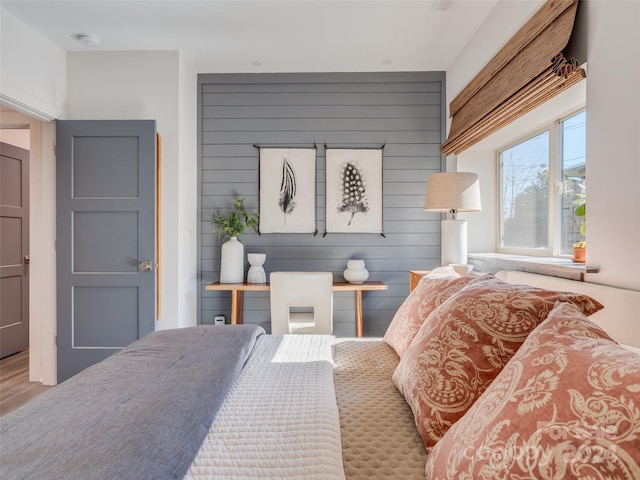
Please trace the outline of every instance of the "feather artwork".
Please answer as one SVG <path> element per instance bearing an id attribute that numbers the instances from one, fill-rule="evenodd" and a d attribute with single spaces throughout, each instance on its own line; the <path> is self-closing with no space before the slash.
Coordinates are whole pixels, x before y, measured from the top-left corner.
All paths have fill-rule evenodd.
<path id="1" fill-rule="evenodd" d="M 287 224 L 287 215 L 292 213 L 296 205 L 294 200 L 296 193 L 296 179 L 294 170 L 286 156 L 282 163 L 282 176 L 280 189 L 279 206 L 284 215 L 284 223 Z"/>
<path id="2" fill-rule="evenodd" d="M 355 164 L 350 162 L 346 162 L 343 167 L 340 175 L 341 183 L 341 202 L 338 208 L 338 212 L 347 212 L 351 213 L 348 224 L 350 225 L 356 213 L 366 213 L 369 209 L 365 195 L 366 189 L 364 178 L 361 172 Z"/>

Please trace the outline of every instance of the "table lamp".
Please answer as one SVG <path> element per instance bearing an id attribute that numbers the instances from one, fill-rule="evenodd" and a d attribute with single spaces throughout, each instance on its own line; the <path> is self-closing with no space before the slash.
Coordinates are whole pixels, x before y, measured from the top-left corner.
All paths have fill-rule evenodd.
<path id="1" fill-rule="evenodd" d="M 452 219 L 443 219 L 441 223 L 441 262 L 443 266 L 451 264 L 467 264 L 467 221 L 456 217 L 458 212 L 472 212 L 481 210 L 481 202 L 478 175 L 474 173 L 464 172 L 447 172 L 430 175 L 428 181 L 424 209 L 426 211 L 451 213 Z"/>

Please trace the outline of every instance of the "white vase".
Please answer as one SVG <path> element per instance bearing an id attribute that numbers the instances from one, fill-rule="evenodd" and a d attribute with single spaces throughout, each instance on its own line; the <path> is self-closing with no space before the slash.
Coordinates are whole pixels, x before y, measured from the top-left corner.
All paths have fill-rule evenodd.
<path id="1" fill-rule="evenodd" d="M 266 273 L 263 267 L 266 259 L 266 254 L 262 253 L 248 253 L 247 257 L 250 267 L 247 274 L 247 283 L 254 284 L 262 284 L 266 283 Z"/>
<path id="2" fill-rule="evenodd" d="M 359 284 L 364 282 L 369 278 L 369 273 L 365 267 L 365 262 L 362 260 L 349 260 L 347 263 L 347 269 L 344 270 L 343 275 L 346 280 L 350 283 Z"/>
<path id="3" fill-rule="evenodd" d="M 231 237 L 226 241 L 224 242 L 221 248 L 221 260 L 220 283 L 242 283 L 244 280 L 244 245 L 238 241 L 237 237 Z"/>

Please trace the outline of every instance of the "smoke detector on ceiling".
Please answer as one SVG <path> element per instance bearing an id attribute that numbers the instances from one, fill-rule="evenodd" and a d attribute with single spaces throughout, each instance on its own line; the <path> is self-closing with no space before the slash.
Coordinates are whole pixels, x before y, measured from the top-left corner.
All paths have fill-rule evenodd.
<path id="1" fill-rule="evenodd" d="M 89 34 L 82 33 L 78 33 L 73 35 L 74 40 L 75 39 L 83 45 L 87 47 L 94 48 L 98 47 L 100 43 L 99 37 Z"/>
<path id="2" fill-rule="evenodd" d="M 444 12 L 450 9 L 453 2 L 453 0 L 435 0 L 432 5 L 431 8 L 432 11 Z"/>

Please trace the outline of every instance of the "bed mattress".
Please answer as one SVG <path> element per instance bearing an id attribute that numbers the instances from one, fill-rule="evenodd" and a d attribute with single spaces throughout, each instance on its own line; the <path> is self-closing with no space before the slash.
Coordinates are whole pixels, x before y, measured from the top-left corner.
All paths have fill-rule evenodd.
<path id="1" fill-rule="evenodd" d="M 335 398 L 332 352 L 334 337 L 322 335 L 267 335 L 260 337 L 240 376 L 227 396 L 184 480 L 241 479 L 253 478 L 268 479 L 344 479 L 341 449 L 339 416 Z"/>
<path id="2" fill-rule="evenodd" d="M 426 453 L 423 442 L 417 431 L 411 409 L 392 381 L 392 375 L 400 359 L 392 348 L 380 339 L 338 339 L 335 347 L 334 360 L 335 364 L 334 371 L 336 395 L 340 415 L 344 470 L 346 478 L 350 480 L 393 479 L 425 479 Z"/>

